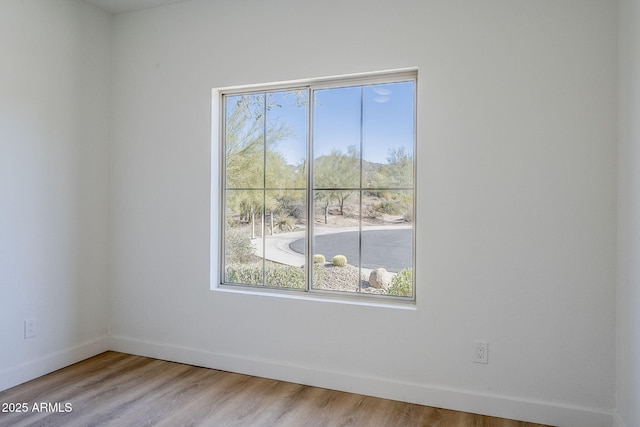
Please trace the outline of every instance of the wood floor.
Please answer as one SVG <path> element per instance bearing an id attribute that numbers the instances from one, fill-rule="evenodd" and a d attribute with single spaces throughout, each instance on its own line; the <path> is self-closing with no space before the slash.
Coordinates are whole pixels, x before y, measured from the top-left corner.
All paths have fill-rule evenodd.
<path id="1" fill-rule="evenodd" d="M 0 393 L 0 427 L 33 426 L 118 426 L 356 426 L 453 426 L 494 427 L 534 427 L 539 425 L 440 409 L 238 374 L 113 352 L 107 352 Z M 27 412 L 5 412 L 24 408 Z"/>

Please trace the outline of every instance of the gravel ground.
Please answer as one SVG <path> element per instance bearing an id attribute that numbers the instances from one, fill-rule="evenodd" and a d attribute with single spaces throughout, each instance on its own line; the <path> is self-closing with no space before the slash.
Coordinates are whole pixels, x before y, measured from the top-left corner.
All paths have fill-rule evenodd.
<path id="1" fill-rule="evenodd" d="M 318 274 L 322 276 L 317 286 L 318 289 L 334 290 L 339 291 L 354 292 L 358 292 L 358 281 L 360 281 L 363 293 L 382 294 L 387 294 L 384 290 L 371 287 L 365 277 L 359 277 L 359 270 L 356 266 L 348 265 L 342 267 L 338 267 L 330 263 L 328 263 L 323 266 L 318 266 Z"/>

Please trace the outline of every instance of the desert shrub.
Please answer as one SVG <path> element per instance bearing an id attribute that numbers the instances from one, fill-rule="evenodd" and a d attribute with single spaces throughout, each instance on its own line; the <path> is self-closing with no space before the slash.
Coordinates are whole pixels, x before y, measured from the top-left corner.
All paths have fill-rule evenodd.
<path id="1" fill-rule="evenodd" d="M 317 289 L 322 288 L 325 281 L 326 275 L 326 270 L 324 264 L 314 264 L 313 269 L 313 287 Z"/>
<path id="2" fill-rule="evenodd" d="M 290 216 L 278 216 L 275 220 L 275 227 L 281 231 L 281 232 L 285 232 L 292 231 L 295 229 L 295 218 L 294 218 Z"/>
<path id="3" fill-rule="evenodd" d="M 395 274 L 391 281 L 390 286 L 387 292 L 388 295 L 405 296 L 412 296 L 413 291 L 412 268 L 406 268 Z"/>
<path id="4" fill-rule="evenodd" d="M 400 211 L 398 204 L 395 200 L 382 200 L 382 201 L 373 205 L 373 209 L 381 213 L 392 215 L 397 215 Z"/>
<path id="5" fill-rule="evenodd" d="M 380 213 L 372 206 L 368 207 L 363 209 L 363 215 L 368 218 L 373 219 L 378 219 L 380 215 Z"/>
<path id="6" fill-rule="evenodd" d="M 271 287 L 292 288 L 300 289 L 305 287 L 306 273 L 304 268 L 286 265 L 274 264 L 266 264 L 264 272 L 267 286 Z M 226 269 L 225 280 L 229 283 L 236 283 L 254 285 L 262 285 L 263 281 L 262 263 L 254 263 L 238 265 L 240 264 L 229 265 Z M 313 279 L 314 287 L 318 287 L 323 282 L 326 273 L 323 265 L 314 265 L 314 270 Z"/>
<path id="7" fill-rule="evenodd" d="M 326 258 L 321 254 L 317 254 L 313 256 L 313 263 L 316 264 L 320 264 L 324 265 L 326 262 Z"/>
<path id="8" fill-rule="evenodd" d="M 225 281 L 230 283 L 253 284 L 262 284 L 262 264 L 253 263 L 255 264 L 231 264 L 226 266 L 225 273 Z"/>
<path id="9" fill-rule="evenodd" d="M 267 264 L 264 272 L 267 286 L 273 287 L 294 288 L 303 288 L 305 283 L 306 276 L 304 268 L 285 265 L 271 265 Z M 262 263 L 256 263 L 252 264 L 236 264 L 230 265 L 226 268 L 225 275 L 226 281 L 230 283 L 234 283 L 260 285 L 263 283 L 263 276 Z"/>
<path id="10" fill-rule="evenodd" d="M 241 232 L 240 230 L 234 229 L 227 229 L 225 236 L 225 251 L 226 249 L 225 258 L 226 262 L 230 264 L 239 263 L 247 263 L 252 261 L 254 256 L 254 249 L 249 235 Z"/>
<path id="11" fill-rule="evenodd" d="M 267 286 L 275 287 L 294 288 L 304 288 L 306 276 L 304 268 L 285 265 L 272 265 L 270 266 L 266 266 L 265 271 L 265 277 Z"/>
<path id="12" fill-rule="evenodd" d="M 241 222 L 240 215 L 234 214 L 230 214 L 226 216 L 225 221 L 225 222 L 227 229 L 232 228 L 236 228 L 240 226 Z"/>
<path id="13" fill-rule="evenodd" d="M 278 214 L 291 217 L 298 220 L 304 218 L 305 212 L 305 206 L 304 201 L 300 199 L 294 195 L 288 194 L 281 194 L 283 195 L 276 196 L 277 206 L 276 210 Z"/>
<path id="14" fill-rule="evenodd" d="M 347 263 L 347 258 L 343 255 L 337 255 L 333 257 L 332 261 L 333 265 L 340 267 L 344 267 Z"/>

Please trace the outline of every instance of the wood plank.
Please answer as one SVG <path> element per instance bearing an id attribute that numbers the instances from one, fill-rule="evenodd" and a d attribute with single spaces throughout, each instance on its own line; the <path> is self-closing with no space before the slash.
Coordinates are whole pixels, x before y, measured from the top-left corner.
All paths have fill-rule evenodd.
<path id="1" fill-rule="evenodd" d="M 13 388 L 0 392 L 0 404 L 27 403 L 27 413 L 0 413 L 0 427 L 15 427 L 158 426 L 312 426 L 419 426 L 442 427 L 454 426 L 493 427 L 544 427 L 535 424 L 465 413 L 256 377 L 114 352 L 107 352 Z M 39 413 L 40 403 L 50 404 Z M 65 404 L 71 404 L 72 411 L 66 412 Z"/>

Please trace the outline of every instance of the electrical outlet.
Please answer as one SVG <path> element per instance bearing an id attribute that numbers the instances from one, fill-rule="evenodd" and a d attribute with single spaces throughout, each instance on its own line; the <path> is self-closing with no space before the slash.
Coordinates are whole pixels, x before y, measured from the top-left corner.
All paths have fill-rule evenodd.
<path id="1" fill-rule="evenodd" d="M 26 319 L 24 322 L 24 337 L 25 339 L 32 338 L 36 336 L 36 320 L 34 319 Z"/>
<path id="2" fill-rule="evenodd" d="M 475 341 L 472 346 L 473 350 L 473 362 L 477 363 L 488 364 L 488 343 L 481 341 Z"/>

